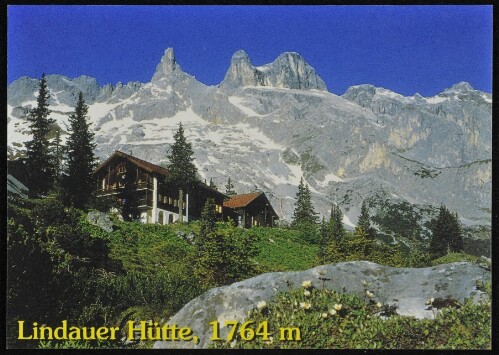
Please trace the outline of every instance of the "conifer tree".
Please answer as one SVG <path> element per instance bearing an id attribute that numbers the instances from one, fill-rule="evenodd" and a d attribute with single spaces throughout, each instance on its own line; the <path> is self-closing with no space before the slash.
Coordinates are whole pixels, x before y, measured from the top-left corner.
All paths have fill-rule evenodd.
<path id="1" fill-rule="evenodd" d="M 218 189 L 214 182 L 212 178 L 210 178 L 209 185 L 209 187 L 216 190 Z"/>
<path id="2" fill-rule="evenodd" d="M 230 177 L 229 177 L 225 186 L 226 190 L 226 195 L 232 196 L 230 195 L 236 195 L 236 192 L 234 190 L 234 186 L 231 181 Z"/>
<path id="3" fill-rule="evenodd" d="M 327 246 L 331 241 L 332 240 L 330 224 L 326 223 L 324 216 L 322 218 L 320 226 L 320 232 L 319 253 L 319 258 L 323 263 L 326 259 L 326 250 Z"/>
<path id="4" fill-rule="evenodd" d="M 213 198 L 208 198 L 204 206 L 201 217 L 199 238 L 196 241 L 196 259 L 192 261 L 195 266 L 194 273 L 199 277 L 202 284 L 213 287 L 234 282 L 241 279 L 246 278 L 255 273 L 255 265 L 252 259 L 258 254 L 258 249 L 256 245 L 256 236 L 243 233 L 240 229 L 232 227 L 217 230 L 216 225 L 215 202 Z"/>
<path id="5" fill-rule="evenodd" d="M 452 214 L 453 223 L 452 224 L 451 237 L 449 241 L 449 248 L 451 252 L 460 252 L 464 250 L 464 243 L 461 224 L 460 225 L 459 219 L 457 213 Z"/>
<path id="6" fill-rule="evenodd" d="M 94 134 L 90 129 L 87 120 L 88 107 L 85 103 L 82 92 L 79 93 L 74 112 L 69 117 L 70 126 L 69 131 L 69 136 L 67 142 L 67 175 L 64 183 L 66 191 L 70 204 L 78 208 L 83 208 L 87 203 L 94 188 L 94 180 L 92 175 L 96 162 L 94 154 L 95 144 L 93 142 Z"/>
<path id="7" fill-rule="evenodd" d="M 54 163 L 50 148 L 50 144 L 48 138 L 50 127 L 55 121 L 49 117 L 50 112 L 48 101 L 50 97 L 47 86 L 44 73 L 39 83 L 39 90 L 37 100 L 37 107 L 30 110 L 28 118 L 30 131 L 33 140 L 26 142 L 26 162 L 28 174 L 28 181 L 29 195 L 34 198 L 45 194 L 52 188 L 54 177 Z"/>
<path id="8" fill-rule="evenodd" d="M 166 183 L 179 190 L 179 222 L 183 223 L 183 211 L 184 193 L 188 193 L 198 181 L 197 175 L 197 169 L 193 162 L 194 158 L 193 157 L 194 153 L 191 144 L 186 141 L 182 124 L 180 122 L 178 131 L 174 134 L 174 143 L 168 156 L 169 164 L 167 168 L 169 173 L 165 180 Z"/>
<path id="9" fill-rule="evenodd" d="M 298 188 L 294 210 L 293 216 L 292 227 L 296 227 L 300 225 L 307 224 L 317 224 L 317 216 L 312 204 L 310 190 L 308 186 L 304 181 L 302 177 L 301 179 Z"/>
<path id="10" fill-rule="evenodd" d="M 55 170 L 54 179 L 55 184 L 59 185 L 61 181 L 62 169 L 62 165 L 64 153 L 64 148 L 61 143 L 60 130 L 61 129 L 57 129 L 56 134 L 56 136 L 53 143 L 54 151 L 53 157 L 54 161 L 54 166 Z"/>
<path id="11" fill-rule="evenodd" d="M 437 258 L 444 255 L 448 252 L 458 252 L 463 250 L 463 238 L 457 215 L 458 214 L 453 214 L 443 205 L 441 205 L 438 217 L 430 222 L 430 228 L 432 235 L 430 242 L 430 252 L 434 258 Z"/>
<path id="12" fill-rule="evenodd" d="M 363 232 L 371 239 L 375 237 L 376 233 L 374 229 L 371 225 L 371 220 L 366 202 L 365 200 L 364 200 L 361 207 L 361 211 L 360 216 L 359 216 L 357 225 L 358 227 L 362 227 Z"/>
<path id="13" fill-rule="evenodd" d="M 320 249 L 319 256 L 322 262 L 330 260 L 334 260 L 333 255 L 337 255 L 339 242 L 345 237 L 346 233 L 342 221 L 342 214 L 340 208 L 336 204 L 332 204 L 330 219 L 327 224 L 323 216 L 322 222 L 320 228 Z"/>
<path id="14" fill-rule="evenodd" d="M 331 210 L 331 215 L 330 219 L 329 224 L 331 231 L 331 237 L 336 240 L 341 240 L 345 235 L 345 229 L 342 222 L 343 216 L 341 211 L 339 207 L 335 204 L 333 204 Z"/>

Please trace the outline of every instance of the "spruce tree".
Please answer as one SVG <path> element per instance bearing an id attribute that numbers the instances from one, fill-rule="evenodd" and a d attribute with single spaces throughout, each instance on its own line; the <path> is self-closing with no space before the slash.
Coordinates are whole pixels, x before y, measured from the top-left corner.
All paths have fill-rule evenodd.
<path id="1" fill-rule="evenodd" d="M 230 177 L 229 177 L 225 186 L 226 190 L 226 195 L 232 196 L 230 195 L 236 195 L 236 192 L 234 190 L 234 186 L 231 181 Z"/>
<path id="2" fill-rule="evenodd" d="M 48 101 L 50 97 L 47 86 L 44 73 L 39 83 L 39 90 L 37 100 L 37 107 L 30 110 L 28 118 L 30 131 L 32 137 L 31 141 L 26 142 L 26 162 L 28 174 L 28 179 L 29 197 L 35 197 L 46 194 L 53 187 L 55 168 L 48 138 L 50 127 L 55 121 L 49 117 L 50 112 Z"/>
<path id="3" fill-rule="evenodd" d="M 331 210 L 331 215 L 330 219 L 329 224 L 331 231 L 331 237 L 337 241 L 342 239 L 345 235 L 346 234 L 345 229 L 342 222 L 343 216 L 341 211 L 339 207 L 335 204 L 333 204 Z"/>
<path id="4" fill-rule="evenodd" d="M 330 218 L 328 224 L 323 217 L 320 229 L 320 249 L 319 256 L 322 262 L 325 262 L 331 260 L 335 260 L 338 253 L 338 248 L 339 244 L 345 236 L 346 234 L 342 221 L 342 214 L 340 208 L 336 204 L 332 204 Z"/>
<path id="5" fill-rule="evenodd" d="M 188 193 L 198 181 L 197 175 L 197 169 L 193 162 L 193 150 L 191 144 L 186 141 L 182 124 L 180 122 L 178 131 L 174 134 L 174 143 L 168 156 L 169 164 L 167 167 L 168 171 L 168 175 L 165 180 L 166 183 L 179 190 L 179 223 L 183 223 L 183 211 L 184 193 Z"/>
<path id="6" fill-rule="evenodd" d="M 451 252 L 460 252 L 464 250 L 464 243 L 461 224 L 460 225 L 459 219 L 457 213 L 452 214 L 452 221 L 451 238 L 449 241 L 449 248 Z"/>
<path id="7" fill-rule="evenodd" d="M 369 214 L 368 208 L 365 200 L 364 200 L 361 207 L 361 211 L 360 216 L 359 216 L 357 225 L 358 227 L 362 227 L 363 233 L 365 233 L 371 239 L 375 237 L 376 233 L 374 229 L 371 225 L 371 218 Z"/>
<path id="8" fill-rule="evenodd" d="M 54 151 L 53 156 L 54 162 L 53 162 L 55 170 L 54 179 L 54 184 L 59 185 L 61 181 L 62 171 L 62 165 L 64 153 L 64 148 L 61 143 L 60 130 L 61 129 L 57 129 L 56 134 L 56 136 L 53 143 Z"/>
<path id="9" fill-rule="evenodd" d="M 319 254 L 319 258 L 321 262 L 325 262 L 326 260 L 326 250 L 327 246 L 331 241 L 332 240 L 331 231 L 330 225 L 326 222 L 324 217 L 323 216 L 320 226 L 320 233 Z"/>
<path id="10" fill-rule="evenodd" d="M 304 181 L 302 177 L 301 179 L 298 188 L 294 210 L 293 216 L 292 227 L 296 227 L 304 224 L 315 225 L 317 222 L 317 215 L 313 207 L 311 199 L 311 194 L 308 185 Z"/>
<path id="11" fill-rule="evenodd" d="M 203 245 L 203 241 L 205 241 L 208 234 L 215 232 L 216 226 L 216 207 L 215 202 L 213 198 L 208 198 L 206 201 L 201 214 L 200 225 L 199 244 Z"/>
<path id="12" fill-rule="evenodd" d="M 94 134 L 90 129 L 87 120 L 88 107 L 85 103 L 82 92 L 79 93 L 74 112 L 69 117 L 70 126 L 69 131 L 69 136 L 67 142 L 67 170 L 64 184 L 70 204 L 78 208 L 83 208 L 87 203 L 94 188 L 94 180 L 92 175 L 96 162 L 94 154 L 95 145 L 93 142 Z"/>
<path id="13" fill-rule="evenodd" d="M 209 187 L 213 189 L 218 190 L 218 189 L 214 182 L 212 178 L 210 178 L 209 185 Z"/>
<path id="14" fill-rule="evenodd" d="M 432 235 L 430 242 L 430 252 L 434 259 L 444 255 L 448 252 L 458 252 L 463 250 L 463 238 L 457 215 L 458 214 L 453 214 L 443 205 L 441 205 L 438 217 L 430 222 L 430 228 Z"/>
<path id="15" fill-rule="evenodd" d="M 216 223 L 215 203 L 213 198 L 208 198 L 202 211 L 199 236 L 196 241 L 196 250 L 195 259 L 193 263 L 195 267 L 194 272 L 204 286 L 218 286 L 231 283 L 248 277 L 255 274 L 256 270 L 256 266 L 252 259 L 258 254 L 258 249 L 256 245 L 256 236 L 244 233 L 240 229 L 232 227 L 217 230 Z"/>

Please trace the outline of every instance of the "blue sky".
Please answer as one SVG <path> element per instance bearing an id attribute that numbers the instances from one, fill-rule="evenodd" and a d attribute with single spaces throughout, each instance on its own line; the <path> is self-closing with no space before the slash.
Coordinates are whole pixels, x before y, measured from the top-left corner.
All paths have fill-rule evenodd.
<path id="1" fill-rule="evenodd" d="M 232 54 L 239 49 L 245 49 L 255 66 L 272 62 L 281 52 L 292 51 L 299 52 L 324 80 L 332 93 L 341 94 L 350 86 L 367 83 L 383 87 L 405 95 L 412 95 L 417 92 L 425 96 L 432 96 L 460 81 L 468 81 L 476 89 L 492 92 L 492 6 L 47 6 L 10 6 L 8 8 L 8 83 L 22 76 L 40 77 L 42 72 L 73 77 L 88 75 L 96 78 L 100 84 L 134 81 L 149 82 L 165 49 L 170 46 L 175 49 L 177 60 L 185 71 L 207 85 L 215 85 L 221 82 L 229 66 Z"/>

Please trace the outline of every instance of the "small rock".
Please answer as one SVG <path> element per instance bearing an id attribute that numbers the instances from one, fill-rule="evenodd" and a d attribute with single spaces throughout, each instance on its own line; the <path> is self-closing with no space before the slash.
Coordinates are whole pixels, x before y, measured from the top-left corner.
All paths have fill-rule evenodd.
<path id="1" fill-rule="evenodd" d="M 97 211 L 92 211 L 87 214 L 87 219 L 90 223 L 99 227 L 107 232 L 112 232 L 113 230 L 113 223 L 110 218 L 106 213 Z"/>

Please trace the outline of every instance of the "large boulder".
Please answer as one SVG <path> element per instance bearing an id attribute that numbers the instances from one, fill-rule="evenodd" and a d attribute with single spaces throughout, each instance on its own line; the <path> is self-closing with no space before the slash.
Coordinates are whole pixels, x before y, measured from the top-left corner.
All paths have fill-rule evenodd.
<path id="1" fill-rule="evenodd" d="M 191 328 L 194 335 L 199 336 L 199 342 L 157 341 L 153 348 L 206 348 L 210 345 L 211 329 L 209 323 L 217 320 L 222 326 L 226 320 L 244 321 L 247 313 L 260 301 L 270 301 L 278 292 L 299 288 L 304 280 L 311 280 L 314 287 L 331 289 L 336 291 L 355 294 L 364 297 L 365 289 L 363 281 L 369 284 L 368 289 L 375 295 L 374 299 L 391 305 L 396 304 L 398 314 L 424 318 L 432 318 L 434 313 L 428 309 L 426 302 L 431 298 L 453 299 L 461 301 L 471 296 L 476 302 L 485 294 L 475 286 L 490 279 L 490 272 L 476 264 L 464 262 L 451 263 L 427 268 L 395 268 L 364 261 L 354 261 L 319 266 L 305 271 L 268 273 L 230 285 L 212 289 L 187 303 L 179 312 L 169 319 L 168 324 Z M 227 334 L 227 328 L 221 326 L 220 335 L 223 339 Z M 319 278 L 331 279 L 324 281 Z"/>

